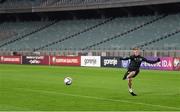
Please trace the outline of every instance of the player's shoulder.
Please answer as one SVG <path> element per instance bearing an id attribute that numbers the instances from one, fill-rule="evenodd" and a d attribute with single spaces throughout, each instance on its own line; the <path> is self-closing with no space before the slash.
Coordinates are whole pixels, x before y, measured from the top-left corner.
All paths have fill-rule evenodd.
<path id="1" fill-rule="evenodd" d="M 139 58 L 145 58 L 143 56 L 139 55 L 135 57 Z"/>
<path id="2" fill-rule="evenodd" d="M 134 55 L 130 55 L 130 58 L 134 58 L 135 56 Z"/>
<path id="3" fill-rule="evenodd" d="M 139 58 L 145 58 L 143 56 L 139 55 Z"/>

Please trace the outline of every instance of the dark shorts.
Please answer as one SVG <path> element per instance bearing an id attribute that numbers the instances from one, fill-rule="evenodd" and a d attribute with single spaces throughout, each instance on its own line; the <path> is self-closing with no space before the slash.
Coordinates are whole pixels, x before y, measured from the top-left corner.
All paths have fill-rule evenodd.
<path id="1" fill-rule="evenodd" d="M 139 70 L 128 70 L 125 74 L 126 78 L 130 72 L 135 71 L 135 75 L 134 73 L 133 78 L 137 76 L 139 72 Z"/>

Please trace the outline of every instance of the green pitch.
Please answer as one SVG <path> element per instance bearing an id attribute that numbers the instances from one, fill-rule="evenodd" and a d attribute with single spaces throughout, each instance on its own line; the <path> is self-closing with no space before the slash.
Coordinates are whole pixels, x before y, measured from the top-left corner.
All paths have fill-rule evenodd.
<path id="1" fill-rule="evenodd" d="M 130 96 L 128 92 L 127 85 L 127 81 L 122 80 L 123 75 L 126 70 L 117 68 L 96 68 L 74 67 L 63 67 L 41 66 L 15 65 L 0 65 L 0 110 L 13 110 L 17 111 L 24 110 L 35 111 L 50 110 L 48 111 L 57 110 L 74 110 L 78 111 L 83 110 L 109 111 L 126 110 L 151 110 L 149 111 L 158 110 L 180 110 L 180 72 L 162 71 L 157 71 L 141 70 L 141 73 L 135 78 L 133 87 L 135 91 L 138 95 L 137 97 Z M 73 84 L 70 86 L 64 86 L 63 79 L 68 76 L 73 78 Z"/>

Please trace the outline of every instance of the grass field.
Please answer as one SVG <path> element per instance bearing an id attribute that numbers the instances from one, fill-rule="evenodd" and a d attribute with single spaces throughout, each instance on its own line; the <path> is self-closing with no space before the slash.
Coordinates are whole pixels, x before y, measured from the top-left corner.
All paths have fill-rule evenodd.
<path id="1" fill-rule="evenodd" d="M 35 111 L 41 111 L 45 110 L 48 111 L 73 110 L 78 111 L 82 110 L 109 111 L 114 111 L 133 110 L 140 111 L 147 110 L 151 111 L 156 110 L 161 110 L 165 111 L 172 110 L 180 110 L 180 72 L 162 71 L 157 71 L 141 70 L 141 73 L 135 78 L 134 83 L 134 89 L 138 96 L 134 97 L 129 95 L 127 88 L 127 81 L 122 80 L 123 75 L 126 70 L 117 68 L 95 68 L 73 67 L 32 66 L 24 65 L 0 65 L 0 110 L 13 110 L 18 111 L 22 110 Z M 73 84 L 70 86 L 64 86 L 63 79 L 67 76 L 73 77 Z"/>

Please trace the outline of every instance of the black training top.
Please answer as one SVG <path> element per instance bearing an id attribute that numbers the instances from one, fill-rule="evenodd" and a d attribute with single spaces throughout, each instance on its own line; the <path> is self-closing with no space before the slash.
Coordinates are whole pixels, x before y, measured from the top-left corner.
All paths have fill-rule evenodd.
<path id="1" fill-rule="evenodd" d="M 132 71 L 137 70 L 139 70 L 141 63 L 144 61 L 151 64 L 154 64 L 160 61 L 159 57 L 157 60 L 153 61 L 154 60 L 149 60 L 139 55 L 138 56 L 132 55 L 132 56 L 124 58 L 120 58 L 120 60 L 129 60 L 130 58 L 130 63 L 128 67 L 128 70 L 134 70 Z"/>

